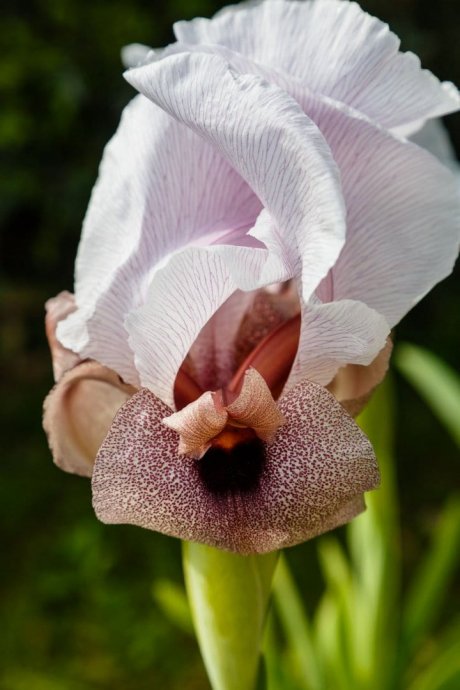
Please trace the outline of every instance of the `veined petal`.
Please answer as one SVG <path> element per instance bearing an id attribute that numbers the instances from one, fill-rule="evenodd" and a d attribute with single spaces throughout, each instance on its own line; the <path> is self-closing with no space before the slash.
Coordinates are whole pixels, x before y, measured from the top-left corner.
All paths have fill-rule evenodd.
<path id="1" fill-rule="evenodd" d="M 206 324 L 236 291 L 250 289 L 277 281 L 280 274 L 274 261 L 275 272 L 262 271 L 270 256 L 269 250 L 238 245 L 214 245 L 206 247 L 190 247 L 174 254 L 154 275 L 144 304 L 129 314 L 125 322 L 130 344 L 135 353 L 136 365 L 143 386 L 151 390 L 170 407 L 174 407 L 174 382 L 178 371 Z M 249 302 L 236 297 L 231 316 L 234 321 L 228 324 L 221 336 L 231 332 L 235 334 Z M 219 385 L 224 385 L 229 382 L 231 370 L 219 368 Z M 219 366 L 227 364 L 233 353 L 233 342 L 230 352 L 217 354 Z M 216 359 L 208 353 L 203 369 L 199 368 L 200 375 L 207 374 L 205 367 Z M 210 387 L 214 389 L 219 386 L 215 381 Z"/>
<path id="2" fill-rule="evenodd" d="M 441 119 L 435 119 L 428 122 L 418 131 L 410 136 L 412 142 L 425 149 L 438 158 L 439 161 L 448 167 L 456 174 L 460 185 L 460 166 L 448 132 Z"/>
<path id="3" fill-rule="evenodd" d="M 126 327 L 130 335 L 130 343 L 136 355 L 136 365 L 141 377 L 142 385 L 149 388 L 170 407 L 174 407 L 173 387 L 177 372 L 198 335 L 205 324 L 238 287 L 233 280 L 222 256 L 223 252 L 236 257 L 246 248 L 229 246 L 208 248 L 192 247 L 177 253 L 154 276 L 144 305 L 130 313 L 126 320 Z"/>
<path id="4" fill-rule="evenodd" d="M 188 540 L 195 541 L 242 553 L 262 553 L 298 543 L 346 521 L 362 510 L 362 493 L 378 484 L 378 472 L 370 443 L 330 393 L 315 384 L 304 382 L 281 401 L 280 407 L 287 421 L 267 451 L 266 463 L 258 486 L 254 491 L 221 495 L 210 492 L 200 477 L 199 460 L 179 457 L 177 453 L 177 433 L 165 428 L 161 420 L 172 411 L 146 389 L 139 391 L 120 410 L 98 454 L 93 475 L 93 497 L 96 514 L 104 522 L 134 524 Z"/>
<path id="5" fill-rule="evenodd" d="M 312 93 L 295 80 L 267 67 L 261 67 L 247 59 L 226 49 L 223 54 L 234 69 L 262 74 L 292 95 L 311 119 L 317 124 L 329 145 L 339 169 L 347 208 L 347 239 L 337 263 L 322 284 L 318 293 L 323 301 L 335 299 L 352 299 L 361 301 L 385 315 L 391 326 L 395 325 L 432 287 L 450 273 L 457 256 L 460 230 L 460 216 L 458 176 L 444 170 L 438 162 L 418 147 L 381 129 L 355 111 L 336 102 Z M 291 270 L 291 275 L 299 272 L 299 261 L 302 267 L 302 296 L 308 302 L 315 247 L 307 234 L 299 234 L 295 246 L 285 231 L 267 211 L 263 209 L 249 234 L 261 240 L 272 250 L 271 259 L 266 264 L 267 270 L 274 262 Z M 425 127 L 432 143 L 435 133 L 437 150 L 446 157 L 446 141 L 442 140 L 438 123 L 431 123 Z M 222 46 L 195 46 L 196 49 L 222 53 Z M 170 47 L 175 50 L 186 49 L 179 46 Z"/>
<path id="6" fill-rule="evenodd" d="M 253 225 L 261 208 L 260 202 L 250 188 L 217 151 L 186 127 L 178 123 L 144 97 L 138 96 L 125 109 L 118 131 L 106 148 L 100 170 L 85 220 L 76 265 L 76 298 L 78 310 L 58 325 L 58 337 L 61 342 L 85 358 L 93 358 L 116 370 L 124 379 L 137 385 L 139 377 L 123 323 L 126 315 L 144 302 L 153 273 L 171 252 L 198 241 L 206 246 L 208 236 Z"/>
<path id="7" fill-rule="evenodd" d="M 84 362 L 66 372 L 45 399 L 43 425 L 46 432 L 55 463 L 63 470 L 85 476 L 91 476 L 92 469 L 97 452 L 109 429 L 116 412 L 127 399 L 134 393 L 136 389 L 121 382 L 116 373 L 95 362 Z"/>
<path id="8" fill-rule="evenodd" d="M 301 329 L 298 350 L 285 389 L 290 390 L 304 378 L 324 386 L 329 384 L 339 369 L 349 363 L 364 365 L 369 365 L 384 346 L 390 329 L 384 317 L 361 302 L 349 300 L 342 300 L 321 304 L 303 304 L 301 311 Z"/>
<path id="9" fill-rule="evenodd" d="M 192 44 L 220 44 L 257 62 L 297 77 L 314 92 L 329 96 L 353 107 L 388 128 L 404 125 L 458 110 L 460 106 L 458 91 L 450 82 L 440 83 L 429 71 L 421 69 L 419 60 L 413 53 L 399 53 L 400 41 L 384 23 L 366 13 L 355 3 L 336 0 L 322 0 L 318 2 L 287 2 L 280 0 L 267 0 L 260 3 L 230 8 L 210 20 L 201 18 L 175 24 L 174 31 L 179 41 Z"/>
<path id="10" fill-rule="evenodd" d="M 340 169 L 343 191 L 347 206 L 347 238 L 346 243 L 334 267 L 316 292 L 322 301 L 350 299 L 361 301 L 384 315 L 391 328 L 438 282 L 450 274 L 458 254 L 460 235 L 460 187 L 457 177 L 428 152 L 410 142 L 398 138 L 351 114 L 324 103 L 322 107 L 321 128 L 330 145 Z"/>
<path id="11" fill-rule="evenodd" d="M 345 214 L 337 169 L 327 144 L 316 126 L 301 110 L 299 106 L 285 91 L 253 74 L 237 74 L 220 56 L 197 53 L 182 53 L 168 57 L 124 73 L 127 80 L 171 115 L 201 135 L 219 151 L 248 183 L 261 200 L 290 246 L 301 245 L 304 262 L 309 262 L 309 273 L 304 276 L 303 291 L 307 299 L 336 259 L 345 239 Z"/>

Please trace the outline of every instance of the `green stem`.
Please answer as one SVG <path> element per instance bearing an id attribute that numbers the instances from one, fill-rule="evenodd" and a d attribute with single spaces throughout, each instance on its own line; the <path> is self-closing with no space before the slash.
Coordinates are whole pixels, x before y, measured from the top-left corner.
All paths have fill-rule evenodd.
<path id="1" fill-rule="evenodd" d="M 199 645 L 213 690 L 254 690 L 260 661 L 260 647 L 273 575 L 277 560 L 277 553 L 243 556 L 219 550 L 199 544 L 183 542 L 183 561 L 186 586 Z"/>

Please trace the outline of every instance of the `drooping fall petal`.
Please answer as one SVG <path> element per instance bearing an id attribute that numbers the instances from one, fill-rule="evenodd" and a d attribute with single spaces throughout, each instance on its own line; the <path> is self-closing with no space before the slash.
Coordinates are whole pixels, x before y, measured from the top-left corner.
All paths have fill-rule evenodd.
<path id="1" fill-rule="evenodd" d="M 117 374 L 95 362 L 85 362 L 76 366 L 62 376 L 45 400 L 43 425 L 46 432 L 55 463 L 64 470 L 85 476 L 91 476 L 94 462 L 97 452 L 111 425 L 116 412 L 136 390 L 132 387 L 121 382 Z"/>
<path id="2" fill-rule="evenodd" d="M 416 129 L 420 121 L 457 110 L 460 104 L 458 92 L 450 82 L 441 83 L 427 70 L 421 69 L 419 60 L 413 53 L 399 53 L 400 41 L 384 23 L 366 13 L 355 3 L 336 0 L 323 0 L 319 2 L 288 2 L 281 0 L 269 0 L 244 7 L 235 5 L 219 13 L 211 20 L 199 18 L 174 24 L 174 31 L 179 41 L 192 44 L 220 44 L 263 65 L 296 77 L 311 90 L 343 102 L 364 113 L 370 118 L 388 128 L 412 124 Z"/>
<path id="3" fill-rule="evenodd" d="M 378 471 L 370 444 L 351 418 L 328 391 L 312 383 L 303 382 L 280 401 L 280 409 L 287 422 L 272 444 L 266 447 L 266 461 L 257 487 L 249 492 L 213 493 L 202 480 L 199 460 L 178 456 L 177 433 L 166 428 L 161 420 L 173 412 L 145 388 L 139 391 L 121 408 L 98 454 L 93 475 L 94 508 L 103 522 L 134 524 L 192 541 L 196 541 L 242 553 L 263 553 L 303 541 L 347 520 L 363 508 L 361 494 L 378 484 Z"/>

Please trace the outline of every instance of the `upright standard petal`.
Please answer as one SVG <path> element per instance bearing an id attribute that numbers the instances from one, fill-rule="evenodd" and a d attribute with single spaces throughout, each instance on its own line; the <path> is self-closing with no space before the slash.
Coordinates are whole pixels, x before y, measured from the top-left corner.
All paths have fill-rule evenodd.
<path id="1" fill-rule="evenodd" d="M 261 64 L 284 72 L 298 78 L 314 92 L 329 96 L 353 107 L 387 128 L 413 124 L 416 129 L 423 120 L 458 110 L 460 106 L 459 93 L 450 82 L 440 83 L 429 71 L 421 69 L 419 60 L 413 53 L 399 53 L 400 41 L 384 23 L 363 11 L 356 3 L 328 0 L 302 2 L 277 0 L 265 0 L 265 2 L 227 9 L 210 20 L 201 18 L 175 24 L 174 29 L 179 41 L 192 44 L 220 44 Z"/>
<path id="2" fill-rule="evenodd" d="M 350 112 L 340 110 L 332 104 L 323 103 L 313 115 L 330 145 L 341 173 L 342 186 L 347 208 L 347 241 L 335 265 L 318 290 L 321 301 L 350 299 L 361 301 L 384 316 L 391 328 L 437 283 L 450 274 L 458 254 L 460 237 L 460 188 L 457 177 L 433 156 L 413 143 L 397 138 Z M 307 99 L 304 103 L 308 113 L 312 105 Z"/>
<path id="3" fill-rule="evenodd" d="M 304 277 L 303 290 L 307 299 L 336 259 L 345 240 L 345 215 L 338 172 L 329 148 L 317 127 L 302 111 L 299 106 L 285 91 L 255 75 L 236 73 L 220 56 L 198 53 L 181 53 L 126 72 L 127 80 L 171 115 L 191 128 L 217 149 L 248 183 L 258 196 L 285 238 L 288 245 L 309 264 L 309 273 Z"/>
<path id="4" fill-rule="evenodd" d="M 198 241 L 206 244 L 206 238 L 241 228 L 252 227 L 262 205 L 250 188 L 215 149 L 142 96 L 138 96 L 125 109 L 119 129 L 105 151 L 98 178 L 85 219 L 76 265 L 76 298 L 78 310 L 58 326 L 59 340 L 86 358 L 96 359 L 116 371 L 127 381 L 137 385 L 139 380 L 124 324 L 126 315 L 144 302 L 153 273 L 162 260 L 177 249 Z"/>
<path id="5" fill-rule="evenodd" d="M 142 385 L 150 389 L 169 406 L 174 407 L 174 384 L 179 368 L 209 320 L 237 290 L 250 290 L 257 285 L 258 276 L 262 276 L 261 285 L 277 282 L 280 275 L 276 261 L 270 264 L 275 270 L 262 272 L 270 257 L 270 251 L 264 248 L 229 245 L 217 245 L 205 247 L 190 247 L 174 254 L 164 266 L 156 272 L 151 283 L 144 305 L 130 313 L 126 319 L 125 326 L 130 335 L 130 344 L 136 355 L 136 367 L 139 372 Z M 246 309 L 246 299 L 235 304 L 232 316 L 239 323 Z M 228 383 L 230 371 L 221 371 L 220 375 L 227 374 L 221 384 Z M 219 386 L 217 381 L 210 386 L 214 389 Z M 292 275 L 283 275 L 286 281 Z"/>
<path id="6" fill-rule="evenodd" d="M 266 456 L 258 485 L 250 490 L 222 493 L 210 491 L 203 480 L 200 470 L 201 460 L 180 457 L 177 452 L 177 434 L 163 426 L 162 419 L 172 411 L 147 390 L 141 390 L 121 408 L 98 454 L 93 475 L 93 497 L 96 514 L 104 522 L 134 524 L 188 540 L 195 541 L 242 553 L 263 553 L 298 543 L 345 522 L 363 509 L 362 493 L 378 484 L 378 471 L 371 445 L 362 432 L 329 392 L 313 383 L 304 382 L 280 401 L 280 409 L 287 420 L 273 444 L 266 447 Z"/>

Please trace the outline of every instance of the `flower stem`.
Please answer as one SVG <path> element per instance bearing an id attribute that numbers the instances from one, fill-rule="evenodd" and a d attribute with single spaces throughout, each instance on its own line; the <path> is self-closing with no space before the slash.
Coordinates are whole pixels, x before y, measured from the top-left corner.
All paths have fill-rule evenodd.
<path id="1" fill-rule="evenodd" d="M 278 554 L 242 556 L 194 543 L 183 542 L 183 561 L 186 586 L 199 645 L 213 690 L 254 690 L 260 661 L 261 640 L 274 570 L 276 565 Z"/>

